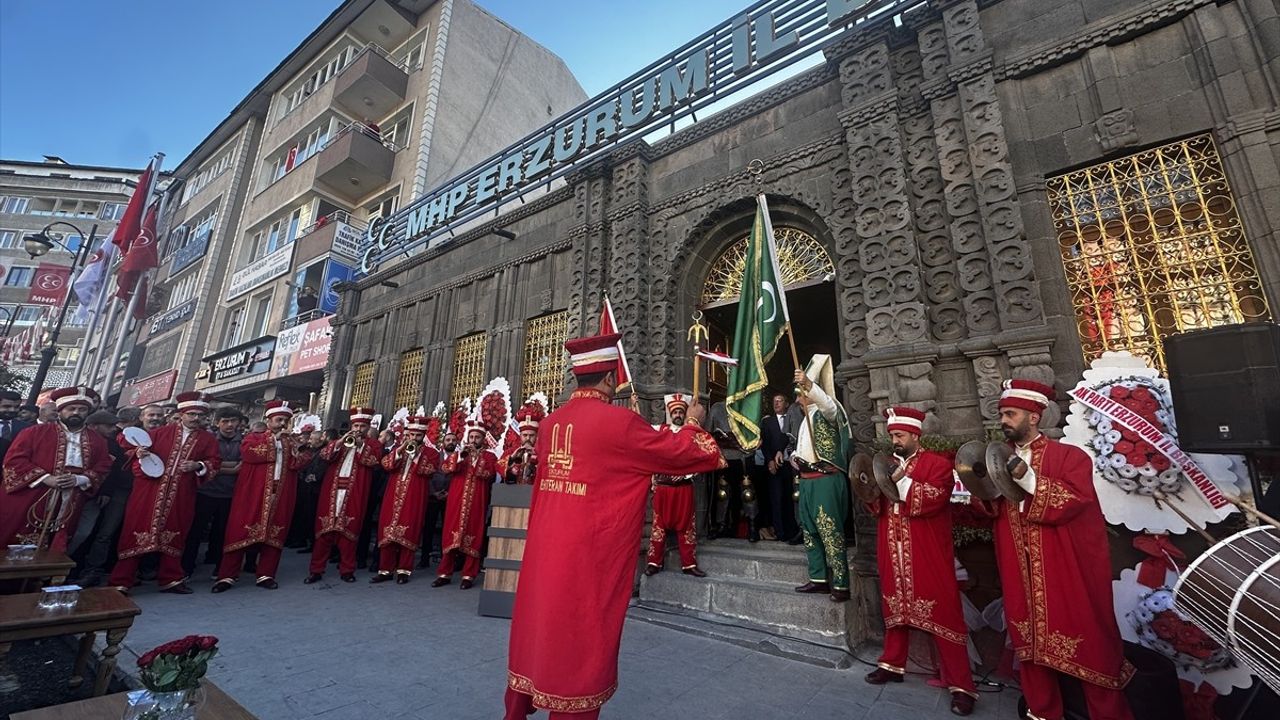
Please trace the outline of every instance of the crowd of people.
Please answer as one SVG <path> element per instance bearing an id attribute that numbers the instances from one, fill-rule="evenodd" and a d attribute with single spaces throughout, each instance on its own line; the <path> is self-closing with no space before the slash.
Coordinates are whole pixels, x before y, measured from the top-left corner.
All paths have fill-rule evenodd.
<path id="1" fill-rule="evenodd" d="M 64 388 L 28 419 L 17 393 L 0 390 L 0 457 L 4 457 L 5 495 L 0 500 L 0 532 L 9 544 L 40 541 L 67 552 L 78 563 L 71 578 L 84 587 L 111 584 L 126 592 L 140 581 L 156 580 L 162 592 L 186 594 L 201 565 L 208 565 L 214 593 L 230 589 L 242 571 L 254 575 L 257 586 L 274 589 L 281 553 L 289 548 L 312 556 L 306 583 L 321 580 L 330 561 L 337 563 L 341 581 L 355 582 L 357 569 L 369 569 L 371 582 L 407 582 L 414 570 L 438 565 L 435 586 L 448 584 L 456 565 L 462 569 L 461 588 L 471 588 L 479 573 L 489 484 L 500 477 L 489 431 L 478 423 L 444 430 L 431 443 L 425 440 L 428 418 L 411 416 L 397 431 L 373 428 L 373 409 L 353 408 L 348 422 L 337 428 L 295 427 L 294 409 L 281 400 L 266 403 L 263 420 L 253 422 L 236 407 L 213 408 L 209 398 L 199 393 L 181 393 L 173 404 L 114 410 L 101 407 L 98 395 L 88 388 Z M 531 483 L 532 447 L 537 421 L 528 413 L 522 419 L 520 446 L 502 460 L 507 481 Z"/>

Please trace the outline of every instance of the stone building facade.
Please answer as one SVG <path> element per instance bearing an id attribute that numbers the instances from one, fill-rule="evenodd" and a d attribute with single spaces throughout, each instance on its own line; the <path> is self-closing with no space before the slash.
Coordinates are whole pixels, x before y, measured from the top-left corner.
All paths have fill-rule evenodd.
<path id="1" fill-rule="evenodd" d="M 565 186 L 414 257 L 345 286 L 325 383 L 329 408 L 370 403 L 390 413 L 400 396 L 429 405 L 475 391 L 485 378 L 505 374 L 517 394 L 564 389 L 563 356 L 550 340 L 595 331 L 603 296 L 612 300 L 640 395 L 648 402 L 692 382 L 687 329 L 718 259 L 744 234 L 758 191 L 767 195 L 775 227 L 793 228 L 817 241 L 832 270 L 804 281 L 829 288 L 828 301 L 791 307 L 828 327 L 816 345 L 797 332 L 802 352 L 830 351 L 838 362 L 838 386 L 859 440 L 870 441 L 883 427 L 879 412 L 892 403 L 928 410 L 927 432 L 975 437 L 997 426 L 996 404 L 1002 379 L 1021 376 L 1068 388 L 1101 349 L 1131 348 L 1159 362 L 1159 339 L 1188 327 L 1269 318 L 1280 299 L 1280 209 L 1279 18 L 1275 4 L 1258 0 L 933 0 L 903 4 L 895 19 L 854 25 L 825 50 L 822 64 L 660 141 L 629 143 L 575 171 Z M 400 365 L 410 358 L 423 369 L 407 386 Z M 851 633 L 863 637 L 874 625 L 863 617 Z M 855 564 L 874 575 L 868 549 Z M 764 164 L 758 177 L 747 168 L 752 159 Z"/>

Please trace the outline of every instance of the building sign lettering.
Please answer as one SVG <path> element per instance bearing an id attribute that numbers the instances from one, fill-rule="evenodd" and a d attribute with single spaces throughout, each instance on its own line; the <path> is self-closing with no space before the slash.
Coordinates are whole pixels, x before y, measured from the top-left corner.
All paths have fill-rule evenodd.
<path id="1" fill-rule="evenodd" d="M 695 112 L 821 49 L 851 23 L 887 20 L 896 6 L 914 4 L 912 0 L 770 0 L 718 26 L 441 187 L 420 198 L 390 218 L 373 222 L 366 232 L 359 270 L 368 273 L 391 256 L 431 242 L 449 229 L 494 209 L 494 204 L 552 180 L 623 140 L 642 137 L 666 124 L 688 116 L 697 122 Z"/>
<path id="2" fill-rule="evenodd" d="M 156 336 L 182 324 L 192 317 L 198 300 L 193 298 L 179 305 L 153 317 L 150 322 L 150 336 Z"/>
<path id="3" fill-rule="evenodd" d="M 169 274 L 169 277 L 173 277 L 202 257 L 207 251 L 211 236 L 212 226 L 207 224 L 200 228 L 198 232 L 184 246 L 173 253 Z"/>
<path id="4" fill-rule="evenodd" d="M 228 286 L 225 300 L 229 301 L 251 291 L 269 281 L 288 273 L 294 248 L 294 243 L 290 243 L 261 259 L 234 273 Z"/>
<path id="5" fill-rule="evenodd" d="M 244 375 L 253 375 L 266 372 L 269 368 L 276 345 L 276 336 L 266 336 L 250 343 L 203 359 L 208 365 L 208 382 L 217 383 Z"/>

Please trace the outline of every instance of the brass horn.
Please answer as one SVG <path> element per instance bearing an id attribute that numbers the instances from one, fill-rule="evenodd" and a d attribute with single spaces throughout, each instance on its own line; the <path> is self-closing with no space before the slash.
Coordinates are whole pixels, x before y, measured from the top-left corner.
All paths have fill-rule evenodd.
<path id="1" fill-rule="evenodd" d="M 882 494 L 874 479 L 873 462 L 872 457 L 865 453 L 856 453 L 850 463 L 848 476 L 851 489 L 857 499 L 865 503 L 871 503 L 878 499 Z"/>
<path id="2" fill-rule="evenodd" d="M 881 493 L 890 500 L 896 502 L 901 501 L 898 487 L 893 477 L 897 463 L 892 457 L 886 454 L 877 454 L 872 460 L 872 468 L 874 480 Z"/>
<path id="3" fill-rule="evenodd" d="M 342 443 L 345 448 L 354 448 L 356 445 L 356 439 L 354 431 L 349 431 L 342 437 Z"/>
<path id="4" fill-rule="evenodd" d="M 407 440 L 402 447 L 403 452 L 410 455 L 415 455 L 420 449 L 421 443 L 415 440 Z"/>

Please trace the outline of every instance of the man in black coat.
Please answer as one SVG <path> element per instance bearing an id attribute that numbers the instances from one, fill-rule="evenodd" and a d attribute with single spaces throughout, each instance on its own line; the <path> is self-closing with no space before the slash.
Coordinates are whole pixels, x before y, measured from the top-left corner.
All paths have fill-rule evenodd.
<path id="1" fill-rule="evenodd" d="M 788 460 L 795 447 L 795 439 L 798 435 L 799 423 L 803 421 L 803 416 L 791 409 L 785 395 L 781 393 L 774 393 L 771 402 L 772 411 L 764 416 L 761 423 L 761 447 L 768 479 L 770 504 L 773 528 L 777 538 L 797 545 L 803 540 L 795 541 L 801 536 L 795 514 L 793 472 Z"/>
<path id="2" fill-rule="evenodd" d="M 18 393 L 8 390 L 0 390 L 0 460 L 2 460 L 17 433 L 35 423 L 22 421 L 17 418 L 22 402 L 22 398 Z"/>

